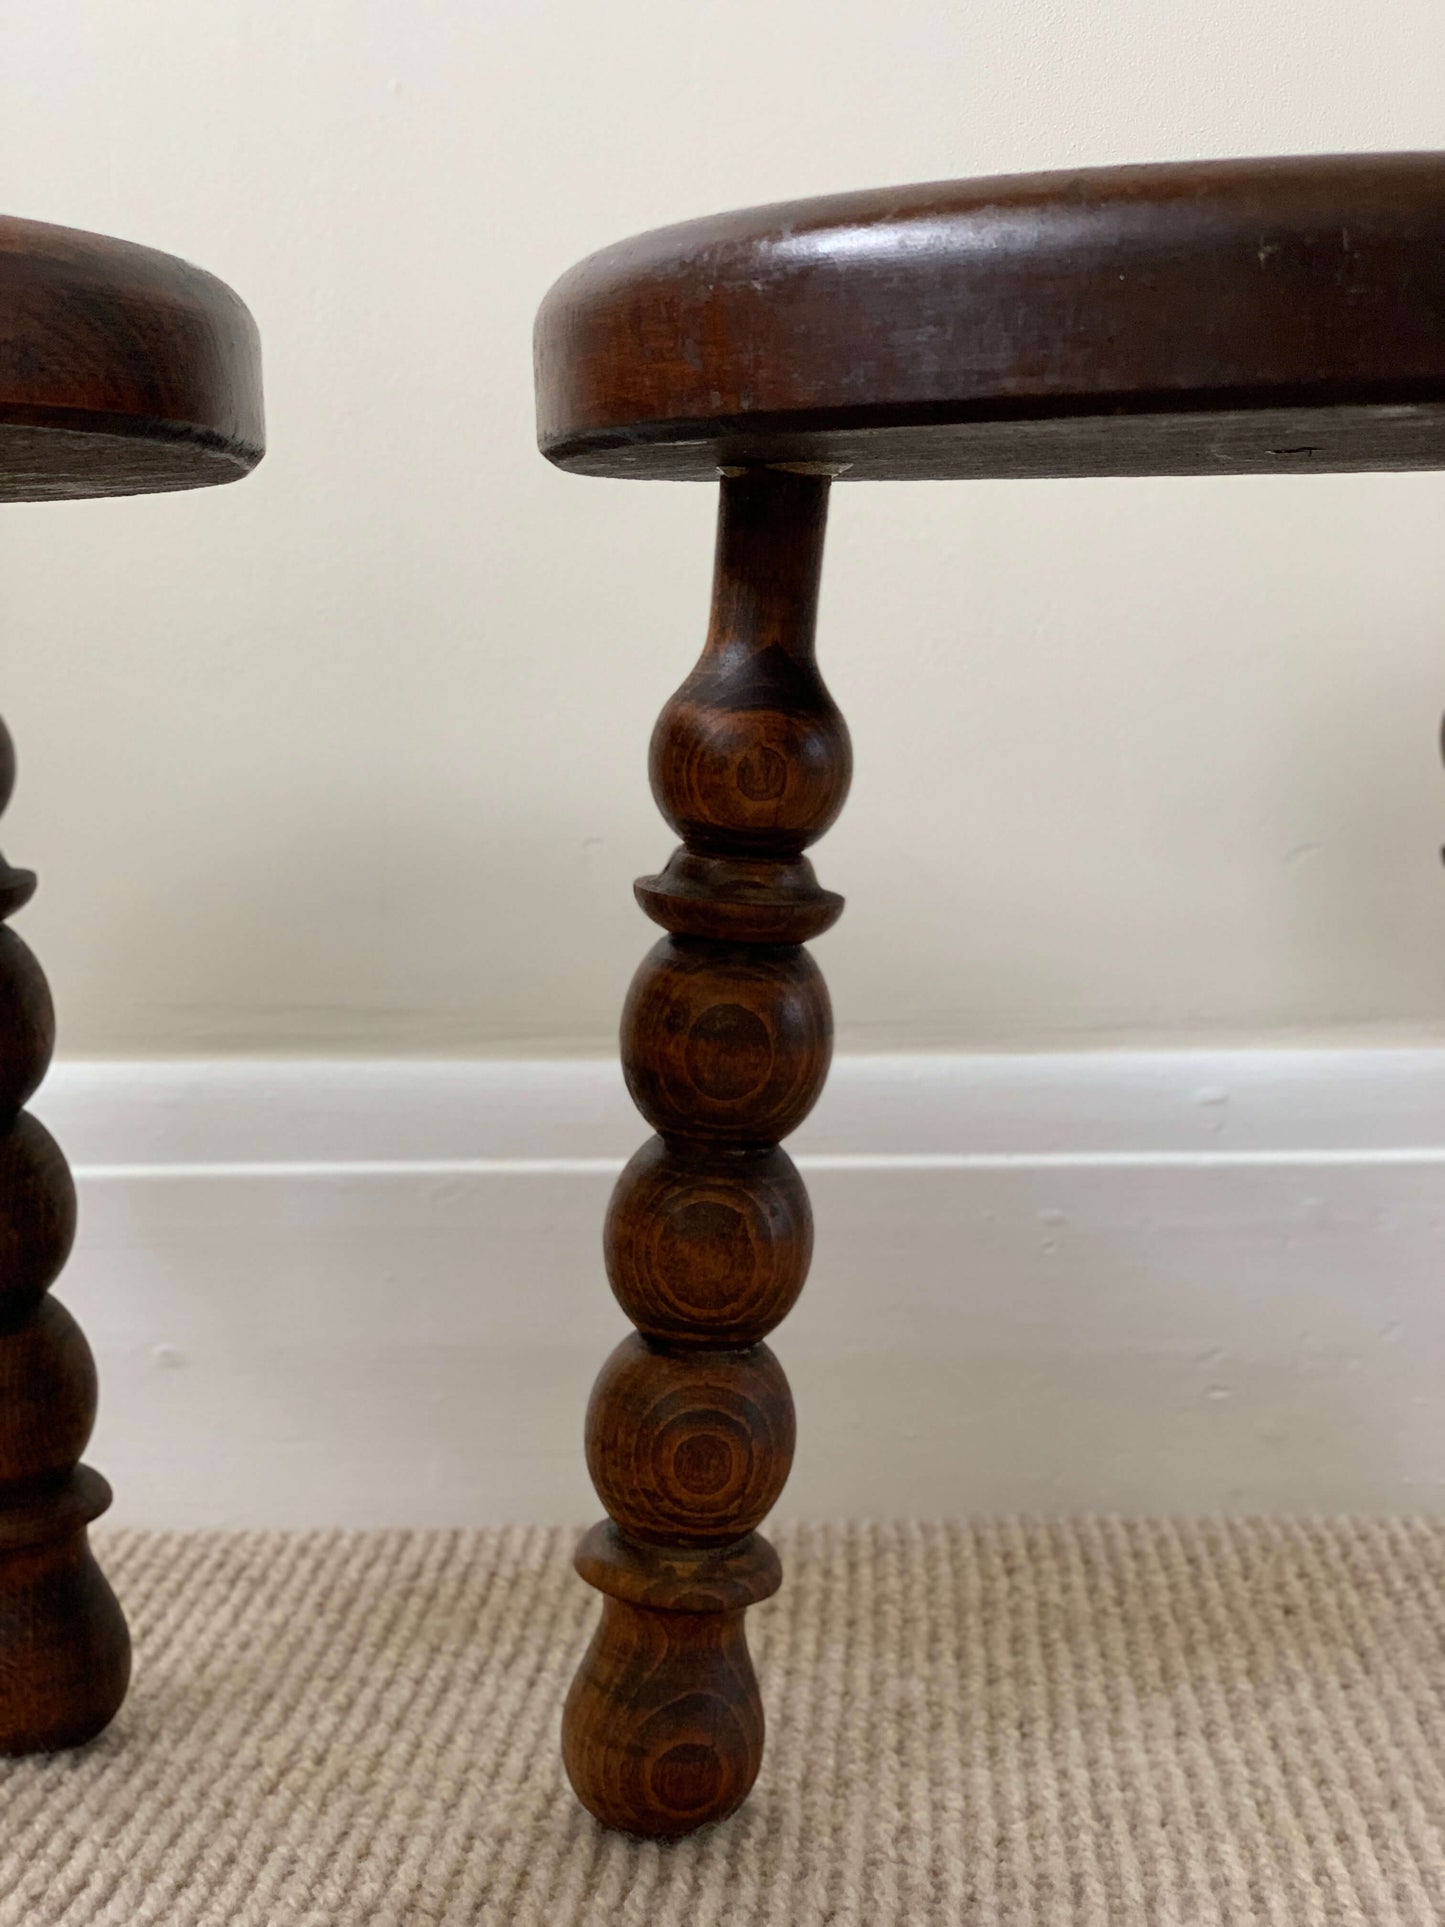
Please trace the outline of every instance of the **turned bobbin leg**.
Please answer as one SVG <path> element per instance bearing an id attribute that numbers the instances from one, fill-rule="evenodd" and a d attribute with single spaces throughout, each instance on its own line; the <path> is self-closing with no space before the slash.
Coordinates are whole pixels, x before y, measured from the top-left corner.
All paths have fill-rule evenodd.
<path id="1" fill-rule="evenodd" d="M 129 1676 L 130 1642 L 120 1607 L 87 1546 L 87 1526 L 110 1502 L 110 1489 L 99 1475 L 78 1463 L 90 1435 L 96 1408 L 96 1376 L 90 1349 L 76 1322 L 47 1292 L 69 1253 L 75 1227 L 75 1194 L 64 1156 L 44 1128 L 21 1107 L 39 1085 L 53 1051 L 54 1021 L 48 987 L 33 954 L 11 931 L 0 926 L 0 1755 L 44 1752 L 79 1744 L 105 1728 L 123 1700 Z M 36 878 L 0 861 L 0 925 L 29 899 Z M 15 774 L 12 741 L 0 722 L 0 812 L 8 802 Z"/>
<path id="2" fill-rule="evenodd" d="M 836 921 L 843 900 L 819 888 L 804 852 L 842 809 L 852 768 L 848 732 L 815 667 L 813 636 L 829 482 L 819 475 L 753 468 L 723 477 L 710 631 L 699 663 L 658 719 L 649 760 L 654 797 L 683 842 L 663 872 L 636 885 L 641 907 L 668 932 L 639 967 L 623 1014 L 622 1051 L 629 1091 L 656 1135 L 632 1158 L 614 1194 L 604 1235 L 609 1281 L 636 1330 L 606 1361 L 591 1397 L 586 1433 L 588 1468 L 610 1518 L 585 1537 L 577 1570 L 604 1594 L 602 1620 L 567 1700 L 563 1726 L 564 1763 L 579 1797 L 602 1822 L 639 1834 L 672 1838 L 730 1814 L 750 1791 L 761 1761 L 764 1715 L 744 1633 L 744 1609 L 775 1591 L 782 1577 L 775 1552 L 754 1530 L 780 1495 L 792 1461 L 795 1417 L 786 1378 L 764 1339 L 795 1303 L 808 1269 L 813 1235 L 806 1190 L 779 1141 L 799 1125 L 822 1089 L 831 1052 L 831 1011 L 822 977 L 803 944 Z"/>

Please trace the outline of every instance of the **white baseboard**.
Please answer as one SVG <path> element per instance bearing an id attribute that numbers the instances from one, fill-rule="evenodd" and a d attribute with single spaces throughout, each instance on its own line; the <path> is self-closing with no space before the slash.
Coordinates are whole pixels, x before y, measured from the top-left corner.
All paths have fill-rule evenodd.
<path id="1" fill-rule="evenodd" d="M 798 1397 L 801 1446 L 784 1507 L 791 1514 L 949 1515 L 993 1510 L 1434 1510 L 1445 1496 L 1445 1050 L 1316 1050 L 841 1059 L 817 1113 L 790 1146 L 808 1174 L 819 1227 L 810 1287 L 775 1341 Z M 645 1134 L 611 1062 L 234 1061 L 58 1064 L 34 1107 L 61 1139 L 80 1176 L 83 1231 L 58 1293 L 82 1319 L 102 1365 L 102 1418 L 90 1457 L 117 1485 L 117 1519 L 150 1524 L 394 1524 L 588 1517 L 596 1510 L 580 1459 L 581 1414 L 597 1363 L 626 1328 L 601 1275 L 599 1227 L 613 1172 Z"/>

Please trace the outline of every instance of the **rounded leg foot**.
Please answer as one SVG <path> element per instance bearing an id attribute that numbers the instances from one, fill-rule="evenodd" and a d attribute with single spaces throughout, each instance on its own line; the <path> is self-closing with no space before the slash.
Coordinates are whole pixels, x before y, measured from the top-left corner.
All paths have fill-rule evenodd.
<path id="1" fill-rule="evenodd" d="M 99 1734 L 111 1721 L 124 1699 L 130 1675 L 130 1640 L 120 1605 L 91 1553 L 84 1529 L 60 1539 L 0 1552 L 0 1754 L 12 1756 L 56 1751 L 82 1744 Z"/>
<path id="2" fill-rule="evenodd" d="M 605 1597 L 602 1620 L 568 1696 L 563 1718 L 563 1754 L 568 1777 L 582 1802 L 602 1824 L 636 1835 L 665 1839 L 680 1837 L 733 1813 L 748 1795 L 761 1765 L 764 1736 L 763 1711 L 740 1611 L 697 1613 L 652 1610 Z"/>

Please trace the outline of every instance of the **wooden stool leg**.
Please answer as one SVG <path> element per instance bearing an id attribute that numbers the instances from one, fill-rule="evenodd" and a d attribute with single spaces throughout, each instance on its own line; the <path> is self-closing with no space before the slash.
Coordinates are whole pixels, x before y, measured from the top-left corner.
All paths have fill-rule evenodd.
<path id="1" fill-rule="evenodd" d="M 124 1697 L 129 1677 L 130 1643 L 123 1614 L 87 1545 L 87 1525 L 108 1506 L 111 1490 L 99 1475 L 77 1463 L 93 1429 L 97 1377 L 89 1347 L 74 1320 L 47 1292 L 69 1253 L 75 1227 L 75 1193 L 65 1158 L 44 1128 L 21 1108 L 43 1078 L 53 1048 L 54 1018 L 48 987 L 33 954 L 10 930 L 0 927 L 0 1754 L 56 1751 L 89 1740 L 109 1723 Z M 35 878 L 0 861 L 0 924 L 33 894 Z M 14 778 L 13 745 L 0 723 L 0 811 L 8 802 Z"/>
<path id="2" fill-rule="evenodd" d="M 764 1716 L 743 1628 L 743 1608 L 773 1593 L 782 1578 L 774 1550 L 754 1531 L 779 1496 L 791 1465 L 795 1423 L 787 1379 L 763 1339 L 795 1303 L 811 1259 L 812 1225 L 805 1188 L 779 1141 L 800 1123 L 819 1095 L 831 1055 L 831 1010 L 822 977 L 802 944 L 835 922 L 843 900 L 819 888 L 803 850 L 832 824 L 846 797 L 852 762 L 847 730 L 816 669 L 813 638 L 829 481 L 818 475 L 758 468 L 723 476 L 711 624 L 702 659 L 660 716 L 650 751 L 653 795 L 684 842 L 663 873 L 636 885 L 641 907 L 668 932 L 639 967 L 622 1020 L 622 1052 L 630 1094 L 657 1134 L 634 1156 L 615 1189 L 604 1238 L 610 1281 L 636 1331 L 605 1363 L 588 1408 L 588 1468 L 610 1518 L 584 1538 L 577 1570 L 605 1595 L 602 1621 L 567 1700 L 563 1726 L 564 1763 L 579 1797 L 603 1823 L 646 1836 L 675 1837 L 730 1814 L 748 1794 L 761 1762 Z"/>

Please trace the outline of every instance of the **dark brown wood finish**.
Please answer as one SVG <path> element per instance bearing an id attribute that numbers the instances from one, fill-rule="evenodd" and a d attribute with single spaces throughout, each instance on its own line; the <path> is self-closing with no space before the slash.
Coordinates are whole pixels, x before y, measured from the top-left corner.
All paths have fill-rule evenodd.
<path id="1" fill-rule="evenodd" d="M 264 441 L 258 336 L 253 318 L 236 295 L 213 276 L 169 255 L 119 240 L 0 215 L 0 501 L 113 495 L 195 488 L 240 479 L 261 459 Z"/>
<path id="2" fill-rule="evenodd" d="M 95 1365 L 80 1327 L 48 1292 L 66 1260 L 75 1231 L 76 1196 L 63 1154 L 41 1125 L 22 1108 L 43 1078 L 54 1044 L 54 1016 L 46 981 L 32 953 L 10 929 L 0 929 L 0 1754 L 42 1752 L 83 1743 L 105 1727 L 123 1701 L 131 1666 L 124 1614 L 87 1546 L 87 1526 L 111 1502 L 107 1481 L 79 1462 L 95 1420 L 97 1392 Z M 39 224 L 0 218 L 0 501 L 170 490 L 232 480 L 250 471 L 262 453 L 258 344 L 251 316 L 223 284 L 167 255 Z M 14 915 L 35 890 L 35 876 L 0 861 L 0 920 Z M 8 803 L 16 773 L 11 738 L 0 723 L 0 811 Z"/>
<path id="3" fill-rule="evenodd" d="M 763 1719 L 742 1629 L 743 1609 L 779 1584 L 777 1561 L 755 1530 L 786 1477 L 794 1431 L 786 1384 L 763 1339 L 796 1301 L 812 1251 L 807 1196 L 778 1140 L 798 1124 L 822 1087 L 832 1029 L 823 981 L 800 945 L 829 927 L 841 910 L 803 854 L 842 807 L 851 768 L 846 730 L 816 674 L 812 632 L 828 479 L 1265 472 L 1445 467 L 1445 154 L 1394 154 L 1127 167 L 891 188 L 745 210 L 657 231 L 604 250 L 566 273 L 542 303 L 535 338 L 539 446 L 561 468 L 623 478 L 723 479 L 712 627 L 702 660 L 662 714 L 652 745 L 653 792 L 684 842 L 661 873 L 636 885 L 641 907 L 668 932 L 637 972 L 623 1023 L 624 1064 L 634 1100 L 658 1133 L 623 1172 L 606 1222 L 607 1269 L 617 1298 L 639 1331 L 605 1365 L 588 1417 L 588 1462 L 612 1520 L 584 1540 L 577 1569 L 606 1595 L 604 1618 L 566 1707 L 563 1751 L 576 1790 L 602 1820 L 636 1832 L 673 1836 L 732 1811 L 759 1768 Z"/>
<path id="4" fill-rule="evenodd" d="M 801 943 L 836 920 L 842 900 L 818 887 L 803 851 L 833 822 L 846 796 L 852 759 L 846 729 L 816 670 L 813 635 L 828 478 L 753 469 L 723 480 L 711 625 L 700 663 L 661 714 L 650 757 L 654 796 L 683 843 L 663 873 L 636 886 L 643 909 L 668 932 L 639 967 L 622 1021 L 623 1065 L 633 1100 L 657 1133 L 629 1164 L 615 1191 L 604 1234 L 608 1272 L 620 1304 L 639 1329 L 605 1363 L 588 1409 L 588 1468 L 611 1521 L 583 1542 L 578 1571 L 605 1594 L 603 1619 L 567 1702 L 563 1728 L 566 1768 L 581 1799 L 606 1824 L 666 1838 L 727 1815 L 745 1798 L 761 1763 L 764 1716 L 743 1630 L 743 1609 L 777 1588 L 778 1560 L 756 1530 L 780 1494 L 792 1462 L 795 1418 L 786 1378 L 764 1338 L 792 1307 L 805 1279 L 813 1242 L 806 1190 L 778 1140 L 796 1128 L 818 1097 L 829 1065 L 832 1019 L 822 976 Z"/>
<path id="5" fill-rule="evenodd" d="M 34 956 L 12 931 L 0 930 L 0 1754 L 26 1753 L 79 1744 L 106 1726 L 124 1697 L 130 1669 L 129 1639 L 120 1607 L 88 1549 L 86 1525 L 110 1503 L 106 1482 L 79 1462 L 94 1423 L 97 1389 L 93 1359 L 80 1328 L 47 1290 L 65 1263 L 75 1231 L 75 1193 L 65 1159 L 45 1129 L 21 1107 L 40 1084 L 54 1047 L 54 1019 L 48 988 Z M 35 886 L 34 873 L 14 869 L 0 858 L 0 913 L 7 917 L 27 901 Z M 10 799 L 15 767 L 11 739 L 0 723 L 0 811 Z"/>
<path id="6" fill-rule="evenodd" d="M 1445 155 L 1399 154 L 1133 166 L 880 189 L 728 213 L 653 232 L 601 251 L 565 274 L 544 300 L 535 331 L 540 444 L 560 466 L 602 475 L 711 479 L 720 464 L 815 460 L 840 466 L 843 479 L 1386 469 L 1445 465 Z"/>

